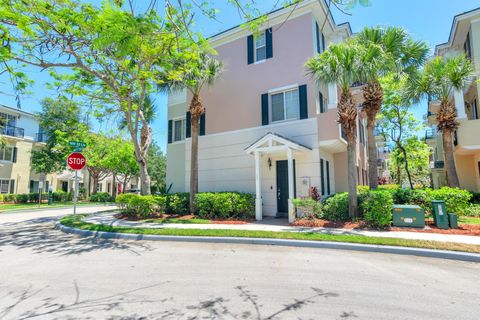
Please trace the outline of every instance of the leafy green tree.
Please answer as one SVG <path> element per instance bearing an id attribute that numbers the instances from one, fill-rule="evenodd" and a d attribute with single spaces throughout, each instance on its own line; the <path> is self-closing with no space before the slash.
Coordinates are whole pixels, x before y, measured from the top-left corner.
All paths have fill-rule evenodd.
<path id="1" fill-rule="evenodd" d="M 191 100 L 188 109 L 190 113 L 191 123 L 191 159 L 190 182 L 190 208 L 195 208 L 195 196 L 198 192 L 198 142 L 200 122 L 201 115 L 205 113 L 205 106 L 202 101 L 200 96 L 202 89 L 213 84 L 220 74 L 222 70 L 223 66 L 221 62 L 205 54 L 201 54 L 197 60 L 190 60 L 191 68 L 182 73 L 178 78 L 171 81 L 165 80 L 160 89 L 165 90 L 174 91 L 186 88 L 191 95 Z M 179 68 L 185 69 L 181 64 Z"/>
<path id="2" fill-rule="evenodd" d="M 152 178 L 152 185 L 157 191 L 165 188 L 166 184 L 166 157 L 163 153 L 159 146 L 154 142 L 148 153 L 147 160 L 149 164 L 149 173 Z"/>
<path id="3" fill-rule="evenodd" d="M 460 187 L 455 163 L 452 137 L 459 125 L 457 118 L 457 111 L 455 105 L 451 102 L 450 97 L 457 91 L 462 91 L 472 79 L 474 69 L 471 61 L 463 55 L 452 57 L 436 57 L 429 61 L 421 72 L 412 77 L 409 81 L 409 85 L 406 90 L 406 94 L 415 101 L 431 97 L 438 99 L 440 102 L 440 108 L 436 115 L 437 128 L 442 134 L 445 157 L 445 165 L 447 176 L 447 180 L 450 187 Z"/>
<path id="4" fill-rule="evenodd" d="M 365 56 L 362 63 L 363 79 L 366 83 L 362 90 L 365 101 L 363 105 L 363 109 L 367 116 L 368 163 L 369 167 L 369 186 L 373 189 L 378 187 L 377 158 L 374 131 L 376 116 L 381 109 L 383 97 L 383 89 L 379 79 L 386 74 L 392 73 L 399 77 L 403 76 L 403 74 L 415 72 L 425 61 L 429 52 L 429 48 L 425 42 L 413 40 L 403 28 L 395 27 L 389 27 L 385 28 L 377 27 L 367 27 L 355 36 L 355 40 L 360 44 L 367 46 L 379 46 L 382 52 L 382 55 L 375 55 Z"/>
<path id="5" fill-rule="evenodd" d="M 113 150 L 106 157 L 106 167 L 112 176 L 113 184 L 112 194 L 115 198 L 118 192 L 116 182 L 119 177 L 123 185 L 123 192 L 125 191 L 128 181 L 133 177 L 139 175 L 139 168 L 134 155 L 135 154 L 134 147 L 131 141 L 126 141 L 121 137 L 110 138 L 110 148 Z M 151 170 L 151 161 L 147 158 L 149 166 L 149 170 Z M 153 177 L 150 172 L 148 173 Z M 149 155 L 151 153 L 150 148 Z"/>
<path id="6" fill-rule="evenodd" d="M 76 0 L 31 0 L 19 1 L 0 0 L 0 39 L 3 44 L 0 51 L 0 61 L 5 68 L 1 71 L 10 73 L 16 80 L 22 83 L 19 89 L 25 87 L 27 82 L 26 77 L 16 66 L 28 65 L 48 70 L 57 81 L 52 85 L 60 87 L 68 93 L 87 98 L 103 113 L 117 112 L 124 115 L 131 138 L 135 148 L 135 156 L 140 168 L 141 189 L 144 194 L 150 193 L 150 178 L 148 174 L 146 157 L 152 140 L 152 133 L 143 110 L 144 101 L 147 95 L 166 79 L 174 79 L 178 77 L 179 70 L 171 68 L 176 60 L 182 60 L 188 69 L 188 61 L 195 60 L 199 52 L 205 51 L 208 47 L 207 42 L 199 35 L 192 36 L 180 22 L 181 18 L 173 8 L 168 8 L 166 21 L 150 5 L 146 12 L 136 13 L 132 8 L 121 7 L 123 1 L 102 1 L 101 7 Z M 59 73 L 66 68 L 67 72 Z"/>
<path id="7" fill-rule="evenodd" d="M 357 208 L 356 155 L 356 138 L 357 110 L 353 100 L 353 96 L 351 90 L 351 84 L 356 82 L 360 79 L 361 59 L 367 55 L 375 54 L 373 46 L 365 47 L 349 41 L 344 43 L 330 45 L 327 50 L 307 61 L 306 66 L 307 70 L 318 82 L 329 83 L 336 83 L 341 90 L 340 99 L 337 106 L 338 112 L 338 120 L 346 136 L 347 144 L 348 170 L 349 210 L 349 215 L 352 219 L 357 217 Z"/>

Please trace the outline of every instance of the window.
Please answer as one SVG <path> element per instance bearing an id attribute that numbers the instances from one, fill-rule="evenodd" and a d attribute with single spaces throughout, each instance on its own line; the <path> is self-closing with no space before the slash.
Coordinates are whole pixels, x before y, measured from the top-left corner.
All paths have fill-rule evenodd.
<path id="1" fill-rule="evenodd" d="M 475 99 L 472 104 L 472 119 L 474 120 L 478 120 L 479 118 L 477 102 L 477 99 Z"/>
<path id="2" fill-rule="evenodd" d="M 298 89 L 294 89 L 287 91 L 283 92 L 274 94 L 271 95 L 271 122 L 290 120 L 299 118 L 299 93 Z"/>
<path id="3" fill-rule="evenodd" d="M 174 120 L 173 123 L 173 140 L 174 142 L 181 141 L 185 139 L 185 119 L 182 119 L 178 120 Z"/>
<path id="4" fill-rule="evenodd" d="M 0 148 L 0 160 L 12 162 L 13 160 L 13 150 L 14 148 L 9 146 L 5 146 L 5 147 Z"/>
<path id="5" fill-rule="evenodd" d="M 472 57 L 470 35 L 470 33 L 467 33 L 466 40 L 464 44 L 464 50 L 467 57 L 471 59 Z"/>
<path id="6" fill-rule="evenodd" d="M 324 113 L 327 112 L 327 107 L 326 109 L 327 104 L 327 100 L 324 97 L 322 93 L 323 92 L 319 92 L 319 111 L 320 113 Z"/>
<path id="7" fill-rule="evenodd" d="M 0 191 L 2 194 L 6 194 L 9 193 L 10 189 L 9 191 L 10 184 L 10 180 L 4 179 L 0 179 Z"/>
<path id="8" fill-rule="evenodd" d="M 97 187 L 97 192 L 102 192 L 103 190 L 103 186 L 100 182 Z"/>
<path id="9" fill-rule="evenodd" d="M 266 59 L 267 57 L 266 39 L 266 35 L 265 31 L 255 37 L 255 61 L 261 61 Z"/>
<path id="10" fill-rule="evenodd" d="M 359 117 L 358 119 L 359 135 L 359 139 L 360 143 L 366 144 L 365 143 L 365 131 L 363 123 Z"/>
<path id="11" fill-rule="evenodd" d="M 16 116 L 0 112 L 0 124 L 4 126 L 16 126 Z"/>
<path id="12" fill-rule="evenodd" d="M 325 49 L 325 39 L 323 34 L 320 30 L 320 28 L 317 22 L 315 22 L 316 34 L 316 45 L 317 53 L 322 53 Z"/>
<path id="13" fill-rule="evenodd" d="M 331 194 L 330 185 L 330 170 L 329 161 L 326 161 L 326 175 L 327 191 L 327 195 L 330 195 Z"/>
<path id="14" fill-rule="evenodd" d="M 322 159 L 320 159 L 320 167 L 321 185 L 321 194 L 322 196 L 325 195 L 325 187 L 324 170 L 324 160 Z"/>

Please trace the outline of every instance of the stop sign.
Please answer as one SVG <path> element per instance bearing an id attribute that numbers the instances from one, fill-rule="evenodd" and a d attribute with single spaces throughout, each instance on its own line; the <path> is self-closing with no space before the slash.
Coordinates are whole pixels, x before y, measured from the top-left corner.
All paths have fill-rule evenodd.
<path id="1" fill-rule="evenodd" d="M 86 163 L 86 159 L 83 155 L 82 153 L 77 152 L 73 152 L 68 156 L 67 161 L 68 166 L 73 170 L 81 170 L 85 167 Z"/>

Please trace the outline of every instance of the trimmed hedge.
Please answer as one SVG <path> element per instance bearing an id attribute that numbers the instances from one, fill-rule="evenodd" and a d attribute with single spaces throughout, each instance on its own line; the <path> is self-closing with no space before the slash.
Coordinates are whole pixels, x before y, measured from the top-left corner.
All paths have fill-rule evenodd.
<path id="1" fill-rule="evenodd" d="M 115 198 L 111 196 L 108 192 L 97 192 L 96 194 L 90 195 L 89 200 L 91 202 L 111 202 L 115 201 Z"/>
<path id="2" fill-rule="evenodd" d="M 189 193 L 172 193 L 174 194 L 169 194 L 165 195 L 166 197 L 166 212 L 170 214 L 172 214 L 185 215 L 190 213 L 189 197 Z"/>
<path id="3" fill-rule="evenodd" d="M 309 219 L 322 218 L 323 216 L 323 208 L 321 202 L 313 199 L 312 198 L 309 198 L 305 199 L 293 199 L 293 204 L 299 209 L 301 209 L 304 215 L 304 218 Z"/>
<path id="4" fill-rule="evenodd" d="M 73 200 L 73 193 L 71 192 L 58 191 L 52 193 L 53 202 L 68 202 Z"/>
<path id="5" fill-rule="evenodd" d="M 348 195 L 347 191 L 342 193 L 338 193 L 332 196 L 325 199 L 323 207 L 323 218 L 332 221 L 346 221 L 349 219 L 348 202 Z"/>
<path id="6" fill-rule="evenodd" d="M 364 220 L 369 227 L 378 228 L 385 228 L 391 225 L 392 219 L 393 202 L 392 198 L 391 193 L 385 190 L 380 190 L 376 191 L 370 191 L 365 194 L 361 206 L 363 208 L 364 216 Z"/>
<path id="7" fill-rule="evenodd" d="M 255 197 L 251 194 L 232 192 L 222 192 L 218 193 L 200 193 L 196 194 L 195 201 L 197 208 L 197 214 L 199 218 L 208 219 L 217 219 L 221 220 L 230 219 L 251 219 L 255 217 Z"/>

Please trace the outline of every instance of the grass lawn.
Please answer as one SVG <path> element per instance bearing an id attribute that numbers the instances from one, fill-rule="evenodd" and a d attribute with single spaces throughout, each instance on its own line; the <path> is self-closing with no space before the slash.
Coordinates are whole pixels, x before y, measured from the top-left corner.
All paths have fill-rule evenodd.
<path id="1" fill-rule="evenodd" d="M 74 216 L 70 215 L 61 219 L 61 223 L 66 226 L 84 230 L 125 233 L 137 234 L 160 235 L 183 236 L 199 236 L 222 237 L 268 238 L 302 240 L 325 241 L 356 243 L 379 245 L 386 245 L 423 248 L 432 249 L 460 251 L 476 253 L 480 253 L 480 246 L 457 243 L 449 243 L 433 241 L 401 239 L 393 238 L 371 237 L 355 235 L 343 235 L 325 234 L 306 232 L 282 232 L 260 231 L 232 230 L 206 229 L 159 229 L 145 228 L 119 227 L 87 223 L 82 221 L 83 215 Z"/>
<path id="2" fill-rule="evenodd" d="M 479 224 L 480 226 L 480 217 L 467 217 L 463 216 L 458 218 L 460 223 L 471 224 Z"/>
<path id="3" fill-rule="evenodd" d="M 56 202 L 51 205 L 46 204 L 48 203 L 42 203 L 39 207 L 39 203 L 32 203 L 10 204 L 0 204 L 0 213 L 15 211 L 20 210 L 33 210 L 41 208 L 52 208 L 67 207 L 72 206 L 73 208 L 73 202 Z M 78 202 L 77 205 L 81 206 L 90 205 L 95 205 L 100 203 L 86 202 Z M 101 204 L 105 204 L 107 203 L 103 203 Z"/>
<path id="4" fill-rule="evenodd" d="M 181 224 L 207 224 L 211 223 L 211 220 L 194 218 L 192 219 L 169 218 L 162 218 L 160 219 L 151 219 L 141 220 L 138 222 L 151 223 L 162 223 L 166 224 L 170 223 Z"/>

